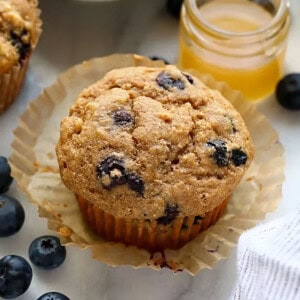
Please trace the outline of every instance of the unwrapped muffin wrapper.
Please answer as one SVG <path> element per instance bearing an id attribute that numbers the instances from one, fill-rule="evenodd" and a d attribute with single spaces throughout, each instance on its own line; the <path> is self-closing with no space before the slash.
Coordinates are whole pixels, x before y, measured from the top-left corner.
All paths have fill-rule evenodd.
<path id="1" fill-rule="evenodd" d="M 216 82 L 212 77 L 189 70 L 190 73 L 199 78 L 208 86 L 221 92 L 236 108 L 241 114 L 249 130 L 253 140 L 255 151 L 254 160 L 239 184 L 235 189 L 224 213 L 217 223 L 180 249 L 176 250 L 168 250 L 151 254 L 145 250 L 123 244 L 106 241 L 92 232 L 84 221 L 74 194 L 67 189 L 61 181 L 55 151 L 55 147 L 59 137 L 61 119 L 68 115 L 70 107 L 83 89 L 102 78 L 104 74 L 113 69 L 132 66 L 152 66 L 157 67 L 164 66 L 163 62 L 150 60 L 141 56 L 129 54 L 116 54 L 106 57 L 96 58 L 73 67 L 61 74 L 53 85 L 45 89 L 39 97 L 30 103 L 27 109 L 20 118 L 19 125 L 14 132 L 13 151 L 10 161 L 13 175 L 19 186 L 27 195 L 30 201 L 38 207 L 40 216 L 48 219 L 48 228 L 58 233 L 63 243 L 67 245 L 75 245 L 82 248 L 89 248 L 92 252 L 94 258 L 112 266 L 129 265 L 135 268 L 150 267 L 156 269 L 163 267 L 168 267 L 175 271 L 184 270 L 193 275 L 205 268 L 213 268 L 217 262 L 229 256 L 232 248 L 236 246 L 237 240 L 242 232 L 254 226 L 260 221 L 264 219 L 266 214 L 275 210 L 281 198 L 281 186 L 284 179 L 284 169 L 283 148 L 278 139 L 278 135 L 265 117 L 256 110 L 254 105 L 244 101 L 240 93 L 232 90 L 224 82 Z"/>

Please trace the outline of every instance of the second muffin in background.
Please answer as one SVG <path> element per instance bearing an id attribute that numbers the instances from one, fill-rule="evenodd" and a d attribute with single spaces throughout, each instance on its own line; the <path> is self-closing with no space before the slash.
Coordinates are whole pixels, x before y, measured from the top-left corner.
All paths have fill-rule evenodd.
<path id="1" fill-rule="evenodd" d="M 4 111 L 11 104 L 18 94 L 22 85 L 24 79 L 31 55 L 38 42 L 39 37 L 41 30 L 40 10 L 38 8 L 38 0 L 1 0 L 0 3 L 0 113 Z"/>
<path id="2" fill-rule="evenodd" d="M 70 111 L 70 115 L 62 121 L 60 138 L 57 148 L 57 153 L 62 180 L 69 189 L 75 193 L 83 215 L 90 227 L 105 239 L 136 246 L 153 251 L 169 248 L 175 249 L 181 247 L 211 225 L 215 223 L 225 208 L 232 192 L 251 162 L 253 155 L 253 146 L 244 122 L 232 105 L 217 92 L 206 87 L 196 78 L 182 72 L 172 65 L 161 68 L 134 67 L 111 71 L 101 80 L 83 91 L 79 96 Z"/>

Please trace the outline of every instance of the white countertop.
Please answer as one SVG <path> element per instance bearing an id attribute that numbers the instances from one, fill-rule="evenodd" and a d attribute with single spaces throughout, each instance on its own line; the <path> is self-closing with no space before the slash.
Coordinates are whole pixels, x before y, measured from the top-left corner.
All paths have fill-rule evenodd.
<path id="1" fill-rule="evenodd" d="M 177 54 L 177 36 L 178 22 L 167 14 L 164 9 L 165 0 L 144 1 L 140 0 L 124 0 L 102 3 L 82 3 L 69 0 L 40 0 L 43 13 L 44 27 L 43 34 L 37 49 L 33 56 L 24 87 L 19 97 L 6 113 L 0 116 L 0 155 L 9 156 L 11 152 L 12 132 L 17 125 L 19 115 L 25 110 L 27 103 L 38 95 L 42 88 L 51 84 L 59 73 L 68 67 L 83 60 L 116 52 L 133 52 L 146 55 L 159 55 L 175 63 Z M 204 270 L 194 278 L 183 272 L 175 275 L 169 270 L 165 269 L 158 272 L 148 269 L 137 270 L 127 267 L 112 268 L 91 259 L 89 252 L 69 247 L 65 263 L 59 268 L 50 272 L 34 269 L 34 278 L 31 286 L 27 293 L 17 299 L 31 300 L 48 291 L 52 290 L 63 292 L 73 300 L 119 300 L 154 299 L 161 300 L 228 299 L 236 274 L 236 254 L 234 250 L 228 260 L 221 261 L 214 270 Z M 273 126 L 279 133 L 281 141 L 285 148 L 286 166 L 285 170 L 286 180 L 283 186 L 283 199 L 277 211 L 269 215 L 266 219 L 274 219 L 300 207 L 300 112 L 290 112 L 280 107 L 273 96 L 258 105 L 258 109 L 268 117 Z M 20 232 L 13 237 L 1 239 L 0 255 L 17 254 L 28 257 L 27 250 L 30 243 L 36 236 L 48 233 L 45 219 L 38 218 L 35 207 L 28 204 L 23 194 L 19 192 L 14 182 L 8 194 L 21 200 L 26 210 L 26 218 L 24 226 Z M 286 72 L 300 72 L 300 0 L 290 0 L 291 6 L 292 22 L 286 61 Z"/>

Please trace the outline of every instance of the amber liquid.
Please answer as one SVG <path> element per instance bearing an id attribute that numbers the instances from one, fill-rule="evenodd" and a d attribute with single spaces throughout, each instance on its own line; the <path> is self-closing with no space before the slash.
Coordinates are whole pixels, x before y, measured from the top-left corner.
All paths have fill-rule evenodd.
<path id="1" fill-rule="evenodd" d="M 211 55 L 206 51 L 194 45 L 195 37 L 190 37 L 190 43 L 188 44 L 181 31 L 180 41 L 179 65 L 184 68 L 192 68 L 204 73 L 208 73 L 214 76 L 214 78 L 221 81 L 225 81 L 233 88 L 241 91 L 246 99 L 254 101 L 262 99 L 271 94 L 274 90 L 277 82 L 282 75 L 282 70 L 284 54 L 284 50 L 276 53 L 272 53 L 268 55 L 268 48 L 261 56 L 254 59 L 246 56 L 242 57 L 233 56 L 231 57 L 222 57 L 222 55 Z M 255 3 L 244 0 L 216 0 L 204 5 L 199 9 L 202 18 L 213 27 L 230 32 L 241 33 L 254 31 L 262 27 L 272 20 L 272 15 Z"/>

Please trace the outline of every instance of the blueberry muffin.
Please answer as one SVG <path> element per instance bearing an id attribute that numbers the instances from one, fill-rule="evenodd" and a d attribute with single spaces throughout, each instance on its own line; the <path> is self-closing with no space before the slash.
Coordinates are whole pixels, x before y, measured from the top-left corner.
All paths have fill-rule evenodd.
<path id="1" fill-rule="evenodd" d="M 249 133 L 240 115 L 228 101 L 217 91 L 209 89 L 196 78 L 170 65 L 163 68 L 133 67 L 114 70 L 106 74 L 104 78 L 82 91 L 70 110 L 69 116 L 62 120 L 59 140 L 56 149 L 62 180 L 69 189 L 75 193 L 82 213 L 90 227 L 106 240 L 121 242 L 154 251 L 170 248 L 175 249 L 181 247 L 217 221 L 224 210 L 234 188 L 238 183 L 251 162 L 253 155 L 253 147 Z"/>
<path id="2" fill-rule="evenodd" d="M 17 95 L 21 87 L 31 54 L 37 43 L 39 38 L 41 22 L 39 18 L 40 12 L 37 7 L 37 0 L 1 0 L 0 3 L 0 113 L 2 112 L 10 105 Z"/>

